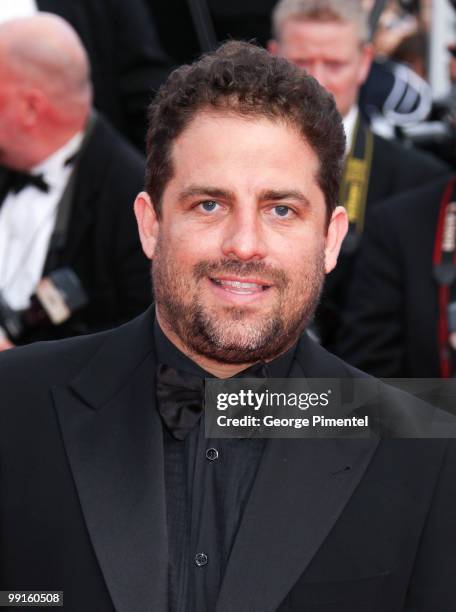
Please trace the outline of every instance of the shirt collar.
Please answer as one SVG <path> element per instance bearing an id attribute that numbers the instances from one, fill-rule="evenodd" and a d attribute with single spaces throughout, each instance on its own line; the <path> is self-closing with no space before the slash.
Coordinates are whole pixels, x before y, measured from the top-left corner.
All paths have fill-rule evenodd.
<path id="1" fill-rule="evenodd" d="M 343 125 L 346 136 L 346 149 L 345 153 L 348 154 L 351 148 L 352 142 L 353 141 L 356 122 L 358 117 L 359 109 L 357 105 L 353 105 L 343 119 Z"/>
<path id="2" fill-rule="evenodd" d="M 156 318 L 154 324 L 154 340 L 156 352 L 159 362 L 163 363 L 178 370 L 182 370 L 191 374 L 205 378 L 215 378 L 212 374 L 206 371 L 183 353 L 169 340 L 162 330 Z M 273 378 L 286 378 L 289 374 L 297 346 L 297 341 L 289 350 L 266 364 L 269 375 Z"/>
<path id="3" fill-rule="evenodd" d="M 31 169 L 31 173 L 36 174 L 43 174 L 44 178 L 51 188 L 57 186 L 62 176 L 62 171 L 67 161 L 73 157 L 80 148 L 84 135 L 84 131 L 79 131 L 72 137 L 61 147 L 44 160 Z"/>
<path id="4" fill-rule="evenodd" d="M 0 5 L 0 23 L 16 18 L 32 16 L 38 12 L 38 9 L 36 0 L 13 0 L 15 1 L 1 0 Z"/>

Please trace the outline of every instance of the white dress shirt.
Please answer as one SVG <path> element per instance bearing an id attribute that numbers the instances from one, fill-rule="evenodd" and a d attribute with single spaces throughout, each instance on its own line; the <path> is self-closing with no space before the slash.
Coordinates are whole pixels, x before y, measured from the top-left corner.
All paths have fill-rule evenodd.
<path id="1" fill-rule="evenodd" d="M 0 0 L 0 23 L 14 18 L 31 16 L 38 12 L 37 4 L 35 0 Z"/>
<path id="2" fill-rule="evenodd" d="M 359 109 L 357 105 L 353 105 L 347 114 L 343 119 L 343 125 L 346 137 L 346 148 L 345 153 L 348 154 L 351 148 L 354 136 L 356 122 L 359 114 Z"/>
<path id="3" fill-rule="evenodd" d="M 9 192 L 4 200 L 0 210 L 0 291 L 7 302 L 13 309 L 23 309 L 29 306 L 30 300 L 41 277 L 57 215 L 58 205 L 71 174 L 73 165 L 64 163 L 76 153 L 81 144 L 83 133 L 79 132 L 62 147 L 29 171 L 33 174 L 41 174 L 50 187 L 47 193 L 32 185 L 25 186 L 19 193 Z"/>

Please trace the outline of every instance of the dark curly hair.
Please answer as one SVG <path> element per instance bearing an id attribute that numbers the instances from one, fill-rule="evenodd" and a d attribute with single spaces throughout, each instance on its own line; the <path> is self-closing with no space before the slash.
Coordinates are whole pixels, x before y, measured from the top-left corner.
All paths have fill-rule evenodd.
<path id="1" fill-rule="evenodd" d="M 149 127 L 147 135 L 147 155 L 146 188 L 159 216 L 163 192 L 173 173 L 171 152 L 173 143 L 199 111 L 207 108 L 232 112 L 244 117 L 264 117 L 274 121 L 281 120 L 298 129 L 307 143 L 312 147 L 320 160 L 318 181 L 326 202 L 328 218 L 338 201 L 345 146 L 345 137 L 341 119 L 332 97 L 309 75 L 286 60 L 269 54 L 266 50 L 245 42 L 230 41 L 190 65 L 185 65 L 173 71 L 159 90 L 149 109 Z"/>

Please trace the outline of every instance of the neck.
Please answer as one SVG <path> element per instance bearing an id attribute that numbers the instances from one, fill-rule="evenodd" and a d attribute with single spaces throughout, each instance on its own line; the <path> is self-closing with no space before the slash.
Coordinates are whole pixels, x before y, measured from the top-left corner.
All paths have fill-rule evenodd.
<path id="1" fill-rule="evenodd" d="M 43 145 L 37 153 L 34 159 L 29 161 L 29 169 L 41 163 L 52 155 L 62 147 L 68 142 L 77 134 L 79 130 L 69 130 L 61 133 L 57 135 L 51 142 L 43 143 Z"/>
<path id="2" fill-rule="evenodd" d="M 156 317 L 162 331 L 167 338 L 171 342 L 185 355 L 203 369 L 217 377 L 222 379 L 231 377 L 253 364 L 252 362 L 240 364 L 221 363 L 199 354 L 192 351 L 184 344 L 176 333 L 169 327 L 164 319 L 160 315 L 156 308 Z"/>

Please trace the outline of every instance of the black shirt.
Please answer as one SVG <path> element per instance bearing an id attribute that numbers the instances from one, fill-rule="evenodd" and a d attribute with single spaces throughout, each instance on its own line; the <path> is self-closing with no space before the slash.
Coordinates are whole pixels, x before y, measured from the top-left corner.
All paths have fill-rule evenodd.
<path id="1" fill-rule="evenodd" d="M 255 477 L 266 441 L 258 438 L 238 439 L 205 439 L 204 414 L 199 422 L 184 440 L 177 440 L 163 426 L 168 542 L 169 612 L 212 612 L 215 607 L 229 557 Z M 169 341 L 155 321 L 154 336 L 158 362 L 203 378 L 213 377 L 181 352 Z M 288 376 L 296 348 L 296 344 L 284 354 L 267 364 L 268 375 L 275 378 L 284 378 Z"/>

